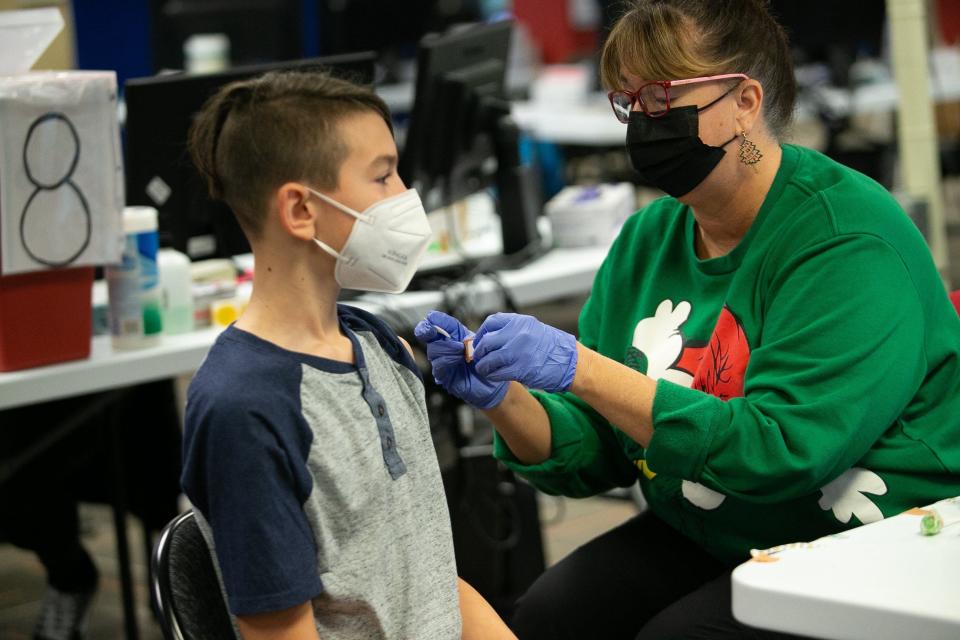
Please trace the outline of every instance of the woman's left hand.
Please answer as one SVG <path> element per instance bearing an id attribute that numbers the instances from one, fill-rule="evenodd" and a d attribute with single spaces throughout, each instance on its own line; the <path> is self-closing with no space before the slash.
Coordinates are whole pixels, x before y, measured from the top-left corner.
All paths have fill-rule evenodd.
<path id="1" fill-rule="evenodd" d="M 474 339 L 476 373 L 490 381 L 517 381 L 530 388 L 553 392 L 567 391 L 574 380 L 578 358 L 576 339 L 570 334 L 547 325 L 531 316 L 498 312 L 488 317 L 479 328 Z"/>

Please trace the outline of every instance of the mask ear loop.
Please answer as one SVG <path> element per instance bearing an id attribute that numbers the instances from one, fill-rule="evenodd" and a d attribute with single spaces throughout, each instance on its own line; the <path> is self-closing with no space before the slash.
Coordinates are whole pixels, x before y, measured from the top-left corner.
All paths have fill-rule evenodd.
<path id="1" fill-rule="evenodd" d="M 738 156 L 741 163 L 752 167 L 755 173 L 759 173 L 756 165 L 763 156 L 755 144 L 747 138 L 745 131 L 740 131 L 731 138 L 720 146 L 725 147 L 735 140 L 740 136 L 741 140 Z M 741 80 L 732 86 L 726 91 L 718 97 L 706 105 L 697 109 L 699 114 L 713 106 L 726 97 L 743 82 Z"/>
<path id="2" fill-rule="evenodd" d="M 308 191 L 328 204 L 353 217 L 358 220 L 369 222 L 369 217 L 344 205 L 324 194 L 309 187 L 305 187 Z"/>
<path id="3" fill-rule="evenodd" d="M 741 81 L 737 83 L 732 86 L 726 91 L 715 99 L 703 107 L 697 108 L 697 112 L 700 113 L 710 108 L 719 102 L 726 97 L 735 89 L 742 83 L 742 79 Z"/>
<path id="4" fill-rule="evenodd" d="M 328 245 L 319 240 L 317 237 L 312 238 L 313 242 L 325 252 L 329 255 L 335 259 L 340 259 L 340 254 L 333 249 Z"/>
<path id="5" fill-rule="evenodd" d="M 355 212 L 325 195 L 309 187 L 306 187 L 307 191 L 312 194 L 331 205 L 360 220 L 361 216 Z M 336 260 L 341 260 L 341 254 L 315 236 L 311 239 L 319 248 Z"/>

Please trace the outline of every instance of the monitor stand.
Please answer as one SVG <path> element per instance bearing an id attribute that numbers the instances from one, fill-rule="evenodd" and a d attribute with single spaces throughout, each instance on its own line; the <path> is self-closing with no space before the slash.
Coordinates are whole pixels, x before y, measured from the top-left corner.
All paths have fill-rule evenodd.
<path id="1" fill-rule="evenodd" d="M 504 114 L 502 106 L 498 106 L 496 116 L 492 121 L 492 135 L 497 163 L 495 182 L 498 193 L 498 211 L 500 215 L 504 257 L 518 259 L 524 256 L 528 259 L 541 248 L 541 238 L 537 228 L 537 219 L 540 213 L 541 200 L 537 178 L 532 166 L 522 164 L 519 153 L 520 129 L 507 110 Z"/>

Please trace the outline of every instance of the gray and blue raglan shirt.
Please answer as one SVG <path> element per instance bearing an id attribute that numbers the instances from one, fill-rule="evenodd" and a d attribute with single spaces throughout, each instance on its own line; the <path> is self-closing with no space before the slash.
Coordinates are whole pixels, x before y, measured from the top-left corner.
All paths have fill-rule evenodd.
<path id="1" fill-rule="evenodd" d="M 438 465 L 431 438 L 422 380 L 413 359 L 390 329 L 369 313 L 342 305 L 337 309 L 342 328 L 353 344 L 356 365 L 289 351 L 231 325 L 220 335 L 190 385 L 185 421 L 183 487 L 198 516 L 198 522 L 212 550 L 231 612 L 238 616 L 277 611 L 311 600 L 321 638 L 394 638 L 407 640 L 459 638 L 461 625 L 450 523 Z"/>

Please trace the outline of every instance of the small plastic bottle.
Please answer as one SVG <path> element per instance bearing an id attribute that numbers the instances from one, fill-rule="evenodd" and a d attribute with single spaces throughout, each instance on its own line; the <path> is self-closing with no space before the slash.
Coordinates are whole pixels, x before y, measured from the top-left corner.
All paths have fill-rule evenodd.
<path id="1" fill-rule="evenodd" d="M 227 35 L 222 33 L 202 33 L 189 36 L 183 43 L 183 50 L 185 67 L 188 72 L 201 74 L 221 71 L 230 67 L 230 41 Z"/>
<path id="2" fill-rule="evenodd" d="M 163 332 L 167 334 L 178 334 L 194 330 L 194 308 L 192 292 L 192 283 L 189 257 L 180 252 L 172 249 L 161 249 L 158 253 L 158 259 L 163 315 Z"/>
<path id="3" fill-rule="evenodd" d="M 108 287 L 110 325 L 113 347 L 119 349 L 146 347 L 155 342 L 162 328 L 162 319 L 157 261 L 158 240 L 157 229 L 157 209 L 150 207 L 125 207 L 123 214 L 123 225 L 125 236 L 124 247 L 120 263 L 106 266 L 105 271 Z"/>

